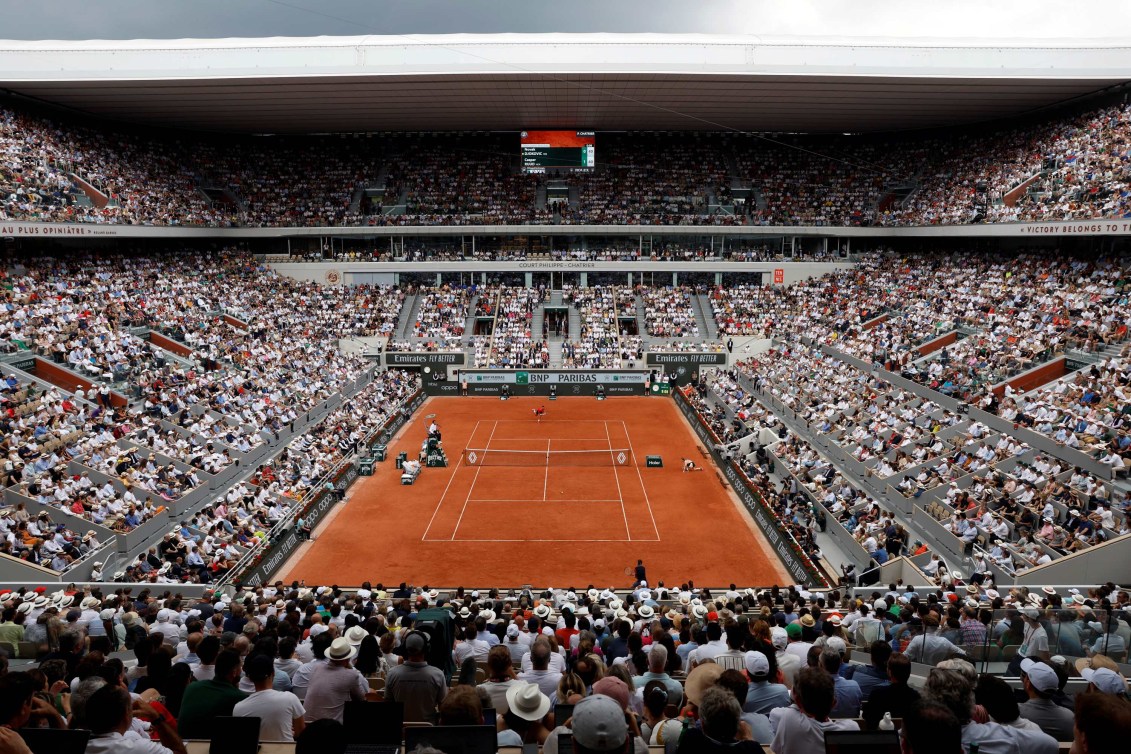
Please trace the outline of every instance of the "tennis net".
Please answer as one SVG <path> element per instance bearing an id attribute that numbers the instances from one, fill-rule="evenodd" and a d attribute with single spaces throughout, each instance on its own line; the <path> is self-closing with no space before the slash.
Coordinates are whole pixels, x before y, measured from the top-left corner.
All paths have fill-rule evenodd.
<path id="1" fill-rule="evenodd" d="M 568 450 L 521 450 L 468 448 L 463 451 L 462 458 L 464 464 L 474 466 L 577 467 L 603 467 L 634 466 L 634 456 L 631 449 Z"/>

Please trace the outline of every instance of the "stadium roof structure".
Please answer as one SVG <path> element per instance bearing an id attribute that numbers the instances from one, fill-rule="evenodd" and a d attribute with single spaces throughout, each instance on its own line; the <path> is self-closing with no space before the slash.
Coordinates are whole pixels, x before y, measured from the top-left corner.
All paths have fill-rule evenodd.
<path id="1" fill-rule="evenodd" d="M 141 123 L 219 131 L 269 133 L 516 130 L 538 128 L 601 130 L 729 130 L 769 132 L 868 132 L 952 126 L 1015 116 L 1063 103 L 1131 81 L 1131 47 L 1117 42 L 1054 42 L 767 38 L 741 36 L 632 34 L 496 34 L 184 40 L 83 41 L 0 41 L 0 88 L 98 116 Z"/>

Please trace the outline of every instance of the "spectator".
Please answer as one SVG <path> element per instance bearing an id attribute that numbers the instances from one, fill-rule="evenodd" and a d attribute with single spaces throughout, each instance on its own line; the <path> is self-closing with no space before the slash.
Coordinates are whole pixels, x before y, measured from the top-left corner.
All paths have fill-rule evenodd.
<path id="1" fill-rule="evenodd" d="M 275 667 L 270 657 L 260 654 L 250 659 L 244 672 L 255 686 L 255 692 L 235 705 L 232 714 L 237 717 L 257 717 L 261 719 L 259 739 L 263 742 L 294 742 L 296 737 L 301 735 L 306 724 L 304 719 L 305 709 L 293 693 L 274 690 Z"/>
<path id="2" fill-rule="evenodd" d="M 966 751 L 963 745 L 961 726 L 958 720 L 946 706 L 932 702 L 923 701 L 913 703 L 902 717 L 902 726 L 900 732 L 904 754 L 962 754 Z"/>
<path id="3" fill-rule="evenodd" d="M 1059 741 L 1071 741 L 1073 737 L 1073 716 L 1071 711 L 1056 704 L 1052 698 L 1059 688 L 1059 679 L 1053 667 L 1047 663 L 1027 658 L 1021 662 L 1022 681 L 1028 700 L 1019 706 L 1019 713 L 1021 717 L 1034 723 L 1043 731 Z"/>
<path id="4" fill-rule="evenodd" d="M 647 746 L 640 736 L 635 716 L 626 713 L 624 708 L 617 700 L 602 694 L 596 694 L 576 702 L 572 718 L 552 730 L 543 747 L 543 754 L 558 754 L 558 735 L 572 733 L 574 751 L 580 754 L 594 754 L 598 752 L 622 752 L 631 751 L 635 754 L 647 754 Z"/>
<path id="5" fill-rule="evenodd" d="M 86 702 L 84 717 L 90 727 L 91 736 L 86 749 L 87 754 L 110 754 L 115 751 L 142 754 L 186 754 L 186 747 L 171 721 L 149 704 L 140 700 L 132 700 L 130 695 L 123 687 L 107 684 L 93 693 Z M 157 734 L 159 742 L 130 733 L 135 715 L 150 724 L 150 730 Z"/>
<path id="6" fill-rule="evenodd" d="M 1012 688 L 998 676 L 984 675 L 977 679 L 975 687 L 975 703 L 987 713 L 991 721 L 1003 725 L 1037 731 L 1042 730 L 1036 723 L 1021 717 L 1018 703 Z"/>
<path id="7" fill-rule="evenodd" d="M 231 716 L 234 705 L 248 697 L 238 689 L 242 666 L 240 654 L 236 651 L 228 649 L 220 652 L 216 660 L 214 678 L 190 683 L 184 693 L 178 718 L 178 732 L 186 738 L 211 738 L 210 727 L 212 718 L 219 716 Z"/>
<path id="8" fill-rule="evenodd" d="M 427 640 L 424 634 L 412 631 L 404 640 L 405 662 L 390 671 L 386 677 L 385 700 L 404 703 L 405 722 L 435 722 L 437 718 L 437 708 L 447 692 L 447 683 L 442 671 L 426 663 Z"/>
<path id="9" fill-rule="evenodd" d="M 552 709 L 549 697 L 542 693 L 536 684 L 517 681 L 506 690 L 505 705 L 495 708 L 502 711 L 502 723 L 499 735 L 499 745 L 522 746 L 528 744 L 544 744 L 549 736 L 552 726 L 548 722 L 553 719 L 550 713 Z"/>
<path id="10" fill-rule="evenodd" d="M 1072 751 L 1076 754 L 1096 754 L 1103 752 L 1116 751 L 1125 744 L 1131 734 L 1131 707 L 1123 700 L 1108 694 L 1089 691 L 1077 695 L 1075 704 L 1074 727 L 1074 740 Z"/>
<path id="11" fill-rule="evenodd" d="M 357 650 L 345 636 L 334 639 L 326 653 L 327 663 L 316 668 L 311 674 L 303 705 L 306 711 L 304 717 L 307 724 L 327 717 L 343 723 L 345 704 L 349 701 L 364 701 L 369 690 L 368 680 L 351 665 L 357 654 Z"/>
<path id="12" fill-rule="evenodd" d="M 870 664 L 866 666 L 853 666 L 855 670 L 850 677 L 855 681 L 860 685 L 862 700 L 866 704 L 874 689 L 889 685 L 888 670 L 888 663 L 893 653 L 890 643 L 883 640 L 876 640 L 870 644 Z"/>
<path id="13" fill-rule="evenodd" d="M 685 732 L 679 743 L 677 754 L 694 754 L 702 752 L 713 752 L 734 751 L 755 754 L 762 749 L 759 744 L 750 738 L 750 732 L 742 728 L 741 709 L 736 697 L 727 690 L 717 686 L 705 690 L 699 705 L 699 725 Z"/>
<path id="14" fill-rule="evenodd" d="M 824 735 L 827 730 L 858 730 L 857 722 L 848 719 L 837 720 L 829 719 L 835 700 L 834 682 L 827 672 L 818 668 L 801 668 L 792 692 L 793 705 L 772 710 L 769 716 L 774 735 L 771 750 L 776 754 L 806 754 L 824 749 Z"/>
<path id="15" fill-rule="evenodd" d="M 1056 740 L 1045 733 L 1001 725 L 997 723 L 981 723 L 973 722 L 974 697 L 972 685 L 959 672 L 935 668 L 930 672 L 924 692 L 925 699 L 944 705 L 954 714 L 962 728 L 962 741 L 965 748 L 977 743 L 980 752 L 995 754 L 1006 752 L 1013 754 L 1054 754 L 1058 749 Z"/>
<path id="16" fill-rule="evenodd" d="M 841 653 L 834 649 L 826 648 L 820 654 L 820 665 L 830 676 L 834 682 L 834 694 L 836 699 L 831 716 L 837 718 L 859 718 L 862 702 L 862 696 L 859 684 L 851 679 L 847 679 L 840 675 L 842 660 Z"/>
<path id="17" fill-rule="evenodd" d="M 749 689 L 743 704 L 743 712 L 767 715 L 775 708 L 789 706 L 791 702 L 789 690 L 784 684 L 771 683 L 769 662 L 765 654 L 756 651 L 745 653 L 745 668 L 749 678 Z"/>
<path id="18" fill-rule="evenodd" d="M 885 713 L 890 713 L 893 718 L 903 717 L 907 711 L 920 697 L 919 692 L 907 684 L 911 674 L 911 660 L 903 653 L 893 653 L 887 663 L 887 668 L 889 684 L 875 688 L 863 706 L 862 715 L 868 729 L 875 729 Z"/>
<path id="19" fill-rule="evenodd" d="M 743 728 L 740 736 L 743 740 L 751 739 L 758 744 L 768 744 L 772 742 L 773 734 L 766 714 L 740 711 L 740 720 Z M 748 697 L 749 683 L 741 671 L 733 669 L 727 669 L 719 677 L 716 687 L 730 692 L 740 704 Z"/>

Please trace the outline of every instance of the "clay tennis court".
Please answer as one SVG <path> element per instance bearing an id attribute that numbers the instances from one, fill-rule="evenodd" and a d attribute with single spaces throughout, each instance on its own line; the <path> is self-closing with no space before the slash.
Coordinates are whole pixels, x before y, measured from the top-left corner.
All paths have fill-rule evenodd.
<path id="1" fill-rule="evenodd" d="M 390 444 L 388 460 L 354 485 L 348 498 L 281 572 L 283 579 L 346 585 L 408 581 L 418 586 L 628 585 L 624 569 L 643 559 L 651 581 L 662 579 L 669 585 L 691 579 L 701 586 L 786 584 L 788 576 L 720 479 L 672 400 L 663 397 L 563 398 L 553 401 L 534 398 L 431 398 Z M 440 427 L 449 467 L 425 468 L 412 486 L 403 486 L 393 460 L 401 450 L 416 458 L 433 414 Z M 684 473 L 680 457 L 694 458 L 706 471 Z M 662 455 L 664 468 L 645 468 L 646 455 Z M 545 405 L 547 415 L 538 422 L 532 410 Z"/>

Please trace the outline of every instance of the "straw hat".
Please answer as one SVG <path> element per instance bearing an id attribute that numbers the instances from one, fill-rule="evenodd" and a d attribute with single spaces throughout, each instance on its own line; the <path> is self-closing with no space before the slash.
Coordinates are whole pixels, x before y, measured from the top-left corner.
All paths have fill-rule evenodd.
<path id="1" fill-rule="evenodd" d="M 655 612 L 653 608 L 647 605 L 642 605 L 636 610 L 639 617 L 645 620 L 649 620 L 653 618 L 655 614 Z"/>
<path id="2" fill-rule="evenodd" d="M 522 719 L 530 721 L 538 721 L 545 717 L 551 706 L 549 697 L 542 693 L 537 684 L 531 683 L 515 683 L 506 692 L 507 705 L 510 711 Z"/>
<path id="3" fill-rule="evenodd" d="M 325 655 L 330 661 L 342 661 L 354 659 L 357 655 L 358 649 L 351 644 L 349 639 L 345 637 L 339 637 L 334 640 Z"/>
<path id="4" fill-rule="evenodd" d="M 686 678 L 685 687 L 685 695 L 688 701 L 696 705 L 700 703 L 703 695 L 707 688 L 714 686 L 724 671 L 722 667 L 716 663 L 704 663 L 694 668 Z"/>
<path id="5" fill-rule="evenodd" d="M 346 631 L 345 637 L 348 641 L 350 645 L 356 647 L 369 635 L 367 631 L 360 626 L 354 626 Z"/>

